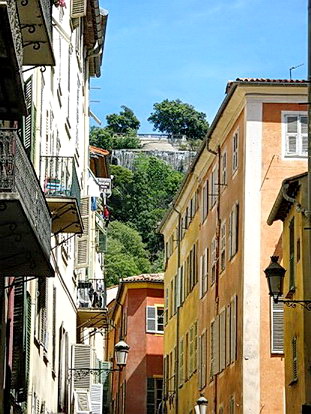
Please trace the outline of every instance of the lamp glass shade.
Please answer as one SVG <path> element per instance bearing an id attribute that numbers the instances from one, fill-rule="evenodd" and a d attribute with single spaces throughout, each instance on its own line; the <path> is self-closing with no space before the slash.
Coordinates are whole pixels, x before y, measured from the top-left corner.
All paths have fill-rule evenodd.
<path id="1" fill-rule="evenodd" d="M 127 358 L 129 349 L 129 346 L 123 341 L 119 341 L 115 346 L 115 356 L 116 364 L 119 366 L 125 366 L 127 362 Z"/>
<path id="2" fill-rule="evenodd" d="M 206 414 L 207 411 L 208 401 L 204 396 L 201 396 L 197 401 L 197 405 L 195 407 L 195 413 L 198 414 Z"/>
<path id="3" fill-rule="evenodd" d="M 266 275 L 269 289 L 269 295 L 276 299 L 281 296 L 282 296 L 283 292 L 283 283 L 285 275 L 286 270 L 277 262 L 278 258 L 278 256 L 272 256 L 271 261 L 268 267 L 264 271 Z"/>

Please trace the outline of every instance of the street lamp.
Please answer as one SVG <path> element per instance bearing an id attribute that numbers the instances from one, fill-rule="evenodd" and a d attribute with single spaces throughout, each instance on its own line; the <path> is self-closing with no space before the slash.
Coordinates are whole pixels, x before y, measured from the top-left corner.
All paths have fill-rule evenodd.
<path id="1" fill-rule="evenodd" d="M 311 300 L 299 300 L 279 299 L 283 294 L 283 283 L 286 270 L 278 262 L 278 256 L 272 256 L 271 261 L 268 267 L 264 271 L 266 275 L 269 289 L 269 295 L 272 296 L 275 303 L 283 303 L 289 307 L 296 308 L 297 303 L 298 304 L 306 309 L 306 310 L 311 311 Z"/>
<path id="2" fill-rule="evenodd" d="M 125 341 L 121 340 L 116 344 L 114 348 L 115 350 L 115 357 L 116 363 L 120 368 L 121 369 L 126 365 L 127 361 L 128 352 L 130 348 L 128 344 Z"/>
<path id="3" fill-rule="evenodd" d="M 208 404 L 208 400 L 202 395 L 201 395 L 196 402 L 197 403 L 195 407 L 195 413 L 198 414 L 206 414 Z"/>

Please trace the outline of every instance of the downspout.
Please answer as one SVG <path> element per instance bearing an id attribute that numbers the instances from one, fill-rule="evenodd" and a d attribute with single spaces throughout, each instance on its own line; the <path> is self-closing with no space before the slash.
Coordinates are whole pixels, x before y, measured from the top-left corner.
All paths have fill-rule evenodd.
<path id="1" fill-rule="evenodd" d="M 179 414 L 178 410 L 179 398 L 178 394 L 179 390 L 179 347 L 180 315 L 179 311 L 180 307 L 180 302 L 178 307 L 176 306 L 177 311 L 176 312 L 176 351 L 175 362 L 176 360 L 175 369 L 175 394 L 176 396 L 175 413 Z M 180 270 L 180 265 L 181 251 L 180 247 L 181 237 L 180 238 L 181 232 L 181 213 L 176 209 L 173 204 L 173 209 L 178 215 L 178 221 L 177 244 L 177 281 L 178 279 L 178 273 Z M 179 290 L 181 287 L 179 285 Z M 180 277 L 179 282 L 180 284 Z"/>
<path id="2" fill-rule="evenodd" d="M 209 147 L 209 139 L 206 143 L 206 147 L 207 151 L 217 156 L 218 160 L 218 184 L 217 182 L 218 188 L 217 196 L 216 219 L 216 263 L 215 286 L 215 296 L 216 312 L 216 316 L 218 315 L 219 307 L 219 262 L 220 240 L 220 228 L 221 224 L 220 213 L 220 192 L 221 182 L 220 184 L 221 176 L 221 170 L 220 172 L 221 162 L 220 164 L 221 152 L 219 144 L 216 152 Z M 218 374 L 214 374 L 214 412 L 217 413 L 218 386 Z M 212 193 L 214 190 L 212 188 Z"/>

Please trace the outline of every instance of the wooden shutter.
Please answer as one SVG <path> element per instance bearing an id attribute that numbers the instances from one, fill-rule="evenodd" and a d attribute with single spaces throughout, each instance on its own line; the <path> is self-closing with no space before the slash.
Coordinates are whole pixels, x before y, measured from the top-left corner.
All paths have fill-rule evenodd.
<path id="1" fill-rule="evenodd" d="M 200 257 L 199 266 L 199 275 L 200 273 L 199 282 L 199 297 L 202 298 L 203 294 L 203 284 L 204 280 L 205 264 L 205 256 L 204 254 Z"/>
<path id="2" fill-rule="evenodd" d="M 228 153 L 224 152 L 222 158 L 222 182 L 220 183 L 223 189 L 224 189 L 226 184 L 227 184 L 227 154 Z"/>
<path id="3" fill-rule="evenodd" d="M 231 355 L 230 351 L 231 339 L 230 329 L 231 325 L 230 312 L 231 307 L 229 304 L 226 308 L 226 366 L 228 366 L 231 362 Z"/>
<path id="4" fill-rule="evenodd" d="M 194 358 L 193 367 L 193 371 L 196 371 L 197 367 L 197 363 L 198 349 L 198 335 L 197 322 L 195 322 L 194 325 Z"/>
<path id="5" fill-rule="evenodd" d="M 189 350 L 189 375 L 191 376 L 192 372 L 193 374 L 194 366 L 194 325 L 192 325 L 190 329 L 190 333 Z"/>
<path id="6" fill-rule="evenodd" d="M 179 385 L 182 385 L 184 381 L 184 341 L 182 338 L 179 343 Z"/>
<path id="7" fill-rule="evenodd" d="M 201 375 L 202 369 L 201 371 L 202 359 L 202 337 L 201 334 L 198 338 L 198 363 L 197 367 L 198 375 L 198 386 L 200 390 L 202 387 L 202 379 Z"/>
<path id="8" fill-rule="evenodd" d="M 79 268 L 84 267 L 88 267 L 89 263 L 89 243 L 90 221 L 90 197 L 84 197 L 81 201 L 81 215 L 84 229 L 82 235 L 77 238 L 77 246 L 76 267 Z"/>
<path id="9" fill-rule="evenodd" d="M 181 272 L 179 267 L 178 269 L 176 281 L 176 287 L 175 285 L 176 293 L 176 308 L 180 307 L 181 301 Z"/>
<path id="10" fill-rule="evenodd" d="M 215 322 L 214 320 L 211 324 L 210 329 L 210 377 L 212 378 L 215 374 L 216 373 L 215 366 L 215 326 Z"/>
<path id="11" fill-rule="evenodd" d="M 220 371 L 224 370 L 226 366 L 226 315 L 225 308 L 220 314 L 219 331 L 220 329 Z"/>
<path id="12" fill-rule="evenodd" d="M 298 379 L 298 369 L 297 350 L 297 337 L 293 337 L 292 340 L 292 381 L 297 381 Z"/>
<path id="13" fill-rule="evenodd" d="M 307 116 L 301 116 L 300 119 L 300 126 L 301 132 L 300 130 L 301 136 L 301 155 L 307 155 L 308 151 L 308 120 Z"/>
<path id="14" fill-rule="evenodd" d="M 215 320 L 215 359 L 214 357 L 215 363 L 215 373 L 219 373 L 220 369 L 220 327 L 220 319 L 218 314 Z"/>
<path id="15" fill-rule="evenodd" d="M 202 388 L 204 388 L 206 384 L 206 373 L 207 349 L 206 347 L 207 343 L 207 338 L 206 331 L 202 334 L 201 339 L 201 382 Z"/>
<path id="16" fill-rule="evenodd" d="M 156 307 L 152 306 L 147 306 L 146 309 L 146 332 L 156 332 Z"/>
<path id="17" fill-rule="evenodd" d="M 275 303 L 272 297 L 271 299 L 271 352 L 280 354 L 284 353 L 284 303 Z"/>
<path id="18" fill-rule="evenodd" d="M 92 414 L 102 414 L 103 406 L 103 385 L 99 383 L 100 384 L 93 384 L 91 385 L 90 396 L 91 402 Z"/>
<path id="19" fill-rule="evenodd" d="M 86 12 L 87 2 L 86 0 L 71 0 L 71 18 L 76 18 L 86 16 Z"/>
<path id="20" fill-rule="evenodd" d="M 236 296 L 232 299 L 231 303 L 230 320 L 230 331 L 231 335 L 230 352 L 230 361 L 231 363 L 235 361 L 236 359 L 237 339 L 237 298 Z"/>
<path id="21" fill-rule="evenodd" d="M 74 369 L 77 370 L 81 369 L 86 368 L 86 369 L 91 368 L 91 350 L 89 345 L 83 344 L 77 344 L 73 345 Z M 78 376 L 74 377 L 74 389 L 90 389 L 90 372 L 85 375 L 81 376 L 79 379 Z"/>
<path id="22" fill-rule="evenodd" d="M 74 396 L 75 394 L 75 410 L 76 414 L 89 414 L 91 411 L 91 407 L 90 394 L 88 391 L 84 390 L 78 390 L 80 391 L 75 391 Z"/>
<path id="23" fill-rule="evenodd" d="M 31 152 L 34 140 L 35 128 L 35 121 L 36 113 L 35 108 L 33 104 L 33 80 L 32 75 L 25 83 L 24 87 L 27 113 L 23 120 L 23 143 L 27 154 L 30 159 L 31 155 Z"/>
<path id="24" fill-rule="evenodd" d="M 24 323 L 24 310 L 25 286 L 23 282 L 23 277 L 19 277 L 15 279 L 16 284 L 14 288 L 14 308 L 13 331 L 13 356 L 14 354 L 12 370 L 11 387 L 16 390 L 23 390 L 24 382 L 23 383 L 24 371 L 24 346 L 23 348 L 24 331 L 23 327 Z"/>

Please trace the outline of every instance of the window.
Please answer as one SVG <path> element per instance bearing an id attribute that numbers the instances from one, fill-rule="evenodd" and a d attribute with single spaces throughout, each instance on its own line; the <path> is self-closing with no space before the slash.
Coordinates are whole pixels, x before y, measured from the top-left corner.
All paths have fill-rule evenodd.
<path id="1" fill-rule="evenodd" d="M 162 399 L 163 379 L 161 378 L 147 378 L 147 414 L 155 414 L 159 412 L 159 407 L 161 403 Z"/>
<path id="2" fill-rule="evenodd" d="M 184 380 L 184 341 L 182 338 L 179 343 L 179 386 L 181 386 L 183 384 Z"/>
<path id="3" fill-rule="evenodd" d="M 163 333 L 164 331 L 164 307 L 162 306 L 147 306 L 146 309 L 146 331 L 150 333 Z"/>
<path id="4" fill-rule="evenodd" d="M 222 272 L 225 268 L 226 262 L 226 221 L 222 222 L 220 232 L 220 251 L 221 249 L 220 256 L 220 269 Z"/>
<path id="5" fill-rule="evenodd" d="M 217 248 L 217 241 L 215 236 L 212 240 L 211 247 L 211 268 L 212 272 L 211 277 L 211 282 L 212 284 L 215 283 L 216 275 L 216 270 L 217 256 L 216 252 Z"/>
<path id="6" fill-rule="evenodd" d="M 290 263 L 289 276 L 289 290 L 294 291 L 295 289 L 295 226 L 294 217 L 293 217 L 289 225 L 289 259 Z"/>
<path id="7" fill-rule="evenodd" d="M 238 167 L 238 147 L 239 135 L 238 131 L 233 135 L 232 142 L 232 172 L 233 174 L 237 171 Z"/>
<path id="8" fill-rule="evenodd" d="M 284 307 L 283 303 L 275 303 L 272 297 L 271 299 L 271 352 L 281 354 L 284 352 Z"/>
<path id="9" fill-rule="evenodd" d="M 285 154 L 287 157 L 294 156 L 307 156 L 308 148 L 308 122 L 306 114 L 288 114 L 284 116 L 285 132 Z"/>
<path id="10" fill-rule="evenodd" d="M 221 191 L 224 190 L 227 184 L 227 154 L 228 153 L 224 152 L 221 158 L 221 184 L 220 182 L 221 187 Z"/>
<path id="11" fill-rule="evenodd" d="M 235 296 L 232 300 L 230 304 L 230 339 L 231 337 L 230 344 L 230 362 L 232 363 L 236 360 L 237 356 L 237 297 Z"/>
<path id="12" fill-rule="evenodd" d="M 180 299 L 182 305 L 185 299 L 185 294 L 184 277 L 184 266 L 181 266 L 180 270 L 179 268 L 180 274 Z"/>
<path id="13" fill-rule="evenodd" d="M 219 318 L 219 328 L 220 336 L 219 341 L 220 339 L 219 349 L 220 353 L 219 362 L 219 368 L 220 372 L 224 370 L 226 366 L 226 314 L 225 309 L 220 313 Z"/>
<path id="14" fill-rule="evenodd" d="M 165 325 L 167 324 L 168 320 L 168 311 L 169 295 L 169 290 L 167 287 L 165 290 L 165 296 L 164 301 L 165 299 L 164 315 L 164 321 Z"/>
<path id="15" fill-rule="evenodd" d="M 206 332 L 203 332 L 201 336 L 199 338 L 199 361 L 198 365 L 199 377 L 199 389 L 203 389 L 206 385 L 206 355 L 207 357 L 206 351 L 207 353 L 206 346 Z"/>
<path id="16" fill-rule="evenodd" d="M 208 261 L 209 249 L 206 248 L 203 255 L 201 257 L 200 262 L 201 266 L 200 273 L 200 298 L 202 298 L 205 294 L 207 292 L 208 286 Z"/>
<path id="17" fill-rule="evenodd" d="M 217 200 L 219 187 L 218 178 L 218 169 L 217 167 L 213 170 L 211 178 L 211 190 L 210 188 L 211 194 L 210 193 L 211 198 L 211 204 L 210 208 L 211 208 L 215 205 Z"/>
<path id="18" fill-rule="evenodd" d="M 210 345 L 210 364 L 211 362 L 210 376 L 211 378 L 219 372 L 219 315 L 217 315 L 215 319 L 211 324 Z"/>
<path id="19" fill-rule="evenodd" d="M 292 383 L 296 382 L 298 379 L 298 370 L 297 351 L 297 337 L 293 337 L 292 340 Z"/>
<path id="20" fill-rule="evenodd" d="M 201 194 L 201 221 L 203 222 L 206 218 L 208 213 L 209 205 L 208 200 L 209 202 L 209 193 L 208 195 L 209 189 L 209 184 L 208 180 L 207 180 L 205 185 L 203 186 Z"/>
<path id="21" fill-rule="evenodd" d="M 237 202 L 233 207 L 230 213 L 229 220 L 229 258 L 231 259 L 237 253 L 238 249 L 238 245 L 239 215 L 239 206 Z"/>

